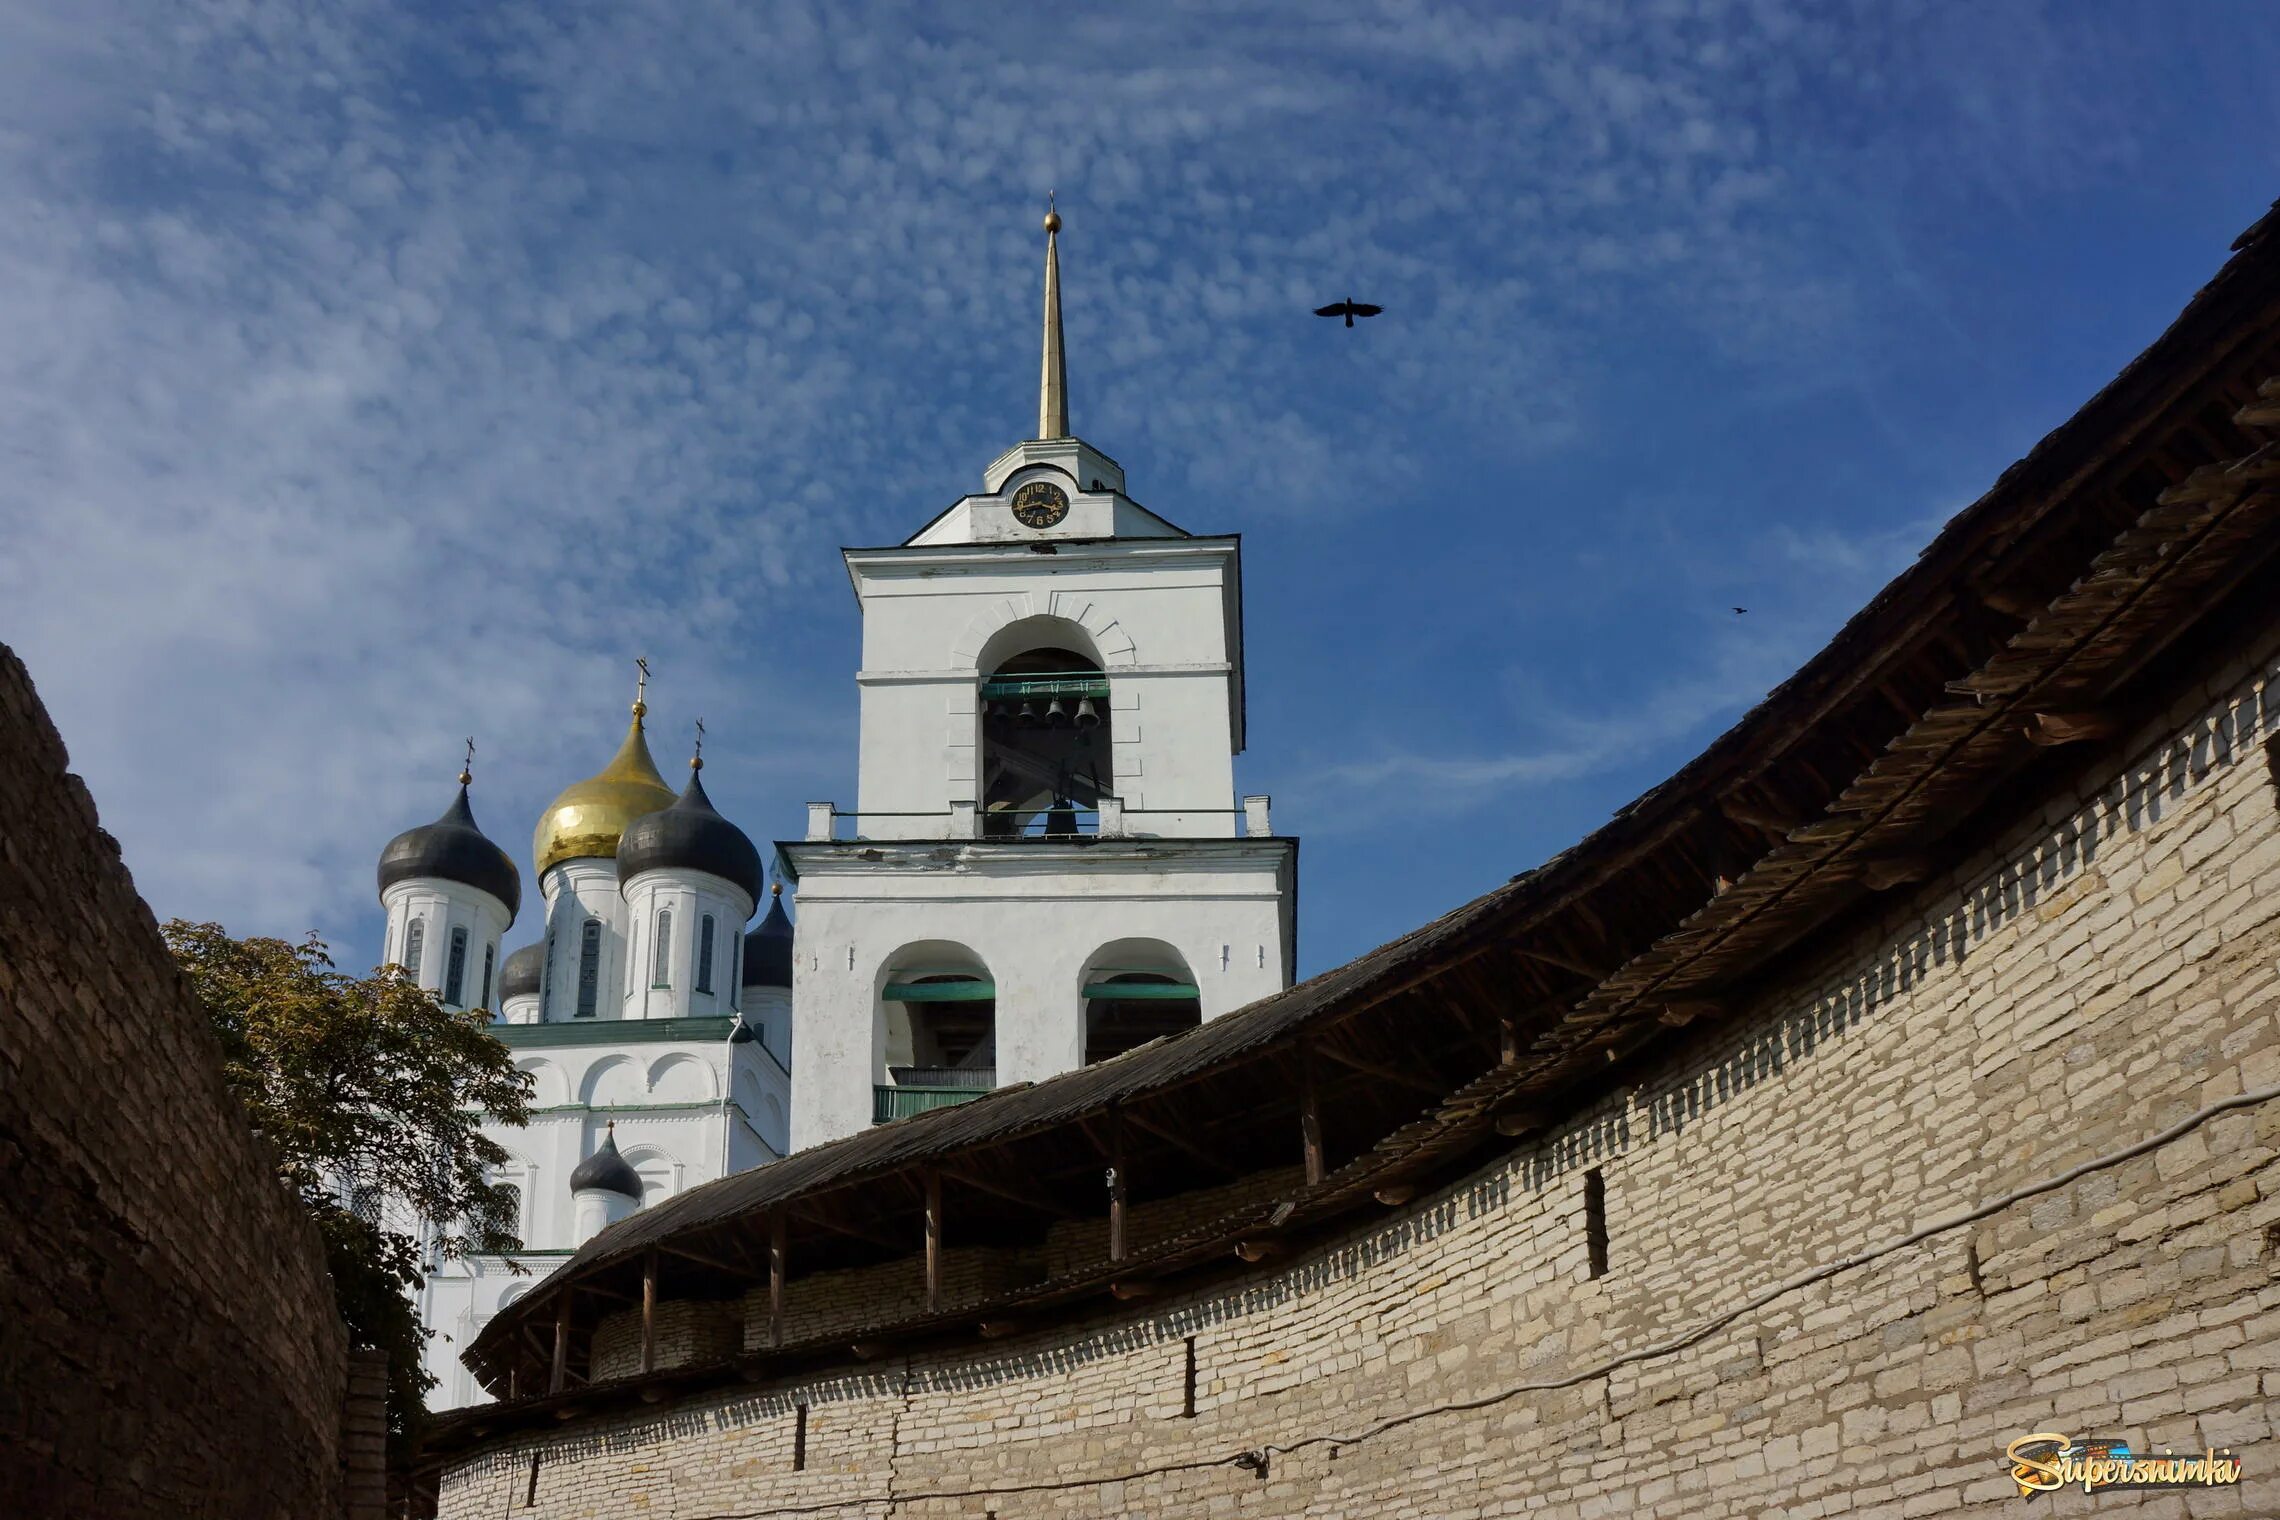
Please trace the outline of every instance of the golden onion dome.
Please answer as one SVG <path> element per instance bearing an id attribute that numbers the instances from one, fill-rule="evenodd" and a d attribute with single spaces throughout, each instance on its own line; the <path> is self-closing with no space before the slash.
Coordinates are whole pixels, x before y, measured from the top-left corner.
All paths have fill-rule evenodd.
<path id="1" fill-rule="evenodd" d="M 634 703 L 632 723 L 616 755 L 600 773 L 566 787 L 542 815 L 535 832 L 533 846 L 537 873 L 541 880 L 553 864 L 576 858 L 615 858 L 622 833 L 634 820 L 671 806 L 677 798 L 659 774 L 646 744 L 643 725 L 644 703 Z"/>

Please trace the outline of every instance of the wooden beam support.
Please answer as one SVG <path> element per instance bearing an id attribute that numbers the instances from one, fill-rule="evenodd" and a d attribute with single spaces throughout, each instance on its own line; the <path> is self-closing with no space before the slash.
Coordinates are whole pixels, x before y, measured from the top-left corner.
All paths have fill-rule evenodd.
<path id="1" fill-rule="evenodd" d="M 928 1314 L 940 1312 L 941 1292 L 941 1257 L 942 1211 L 941 1177 L 938 1170 L 928 1167 L 924 1174 L 924 1237 L 925 1309 Z"/>
<path id="2" fill-rule="evenodd" d="M 1521 943 L 1511 947 L 1515 954 L 1583 976 L 1596 983 L 1605 980 L 1612 972 L 1611 968 L 1601 966 L 1577 956 L 1561 948 L 1535 943 Z"/>
<path id="3" fill-rule="evenodd" d="M 1109 1135 L 1107 1181 L 1109 1197 L 1109 1259 L 1113 1264 L 1125 1260 L 1127 1244 L 1128 1178 L 1121 1107 L 1112 1107 L 1106 1117 Z"/>
<path id="4" fill-rule="evenodd" d="M 569 1285 L 565 1292 L 582 1293 L 627 1304 L 639 1303 L 639 1296 L 607 1287 L 589 1279 Z"/>
<path id="5" fill-rule="evenodd" d="M 1726 1004 L 1719 1000 L 1707 998 L 1675 998 L 1663 1002 L 1657 1016 L 1660 1022 L 1669 1027 L 1682 1027 L 1698 1018 L 1720 1016 L 1726 1011 Z"/>
<path id="6" fill-rule="evenodd" d="M 1177 1133 L 1143 1118 L 1137 1112 L 1119 1109 L 1131 1125 L 1175 1148 L 1207 1168 L 1227 1177 L 1240 1176 L 1239 1171 L 1230 1163 L 1206 1151 Z"/>
<path id="7" fill-rule="evenodd" d="M 1923 881 L 1932 874 L 1932 863 L 1926 857 L 1914 855 L 1896 855 L 1869 859 L 1862 863 L 1861 881 L 1872 891 L 1884 891 L 1902 885 Z"/>
<path id="8" fill-rule="evenodd" d="M 907 1237 L 897 1238 L 882 1231 L 836 1218 L 818 1210 L 810 1200 L 805 1206 L 805 1219 L 819 1227 L 882 1247 L 899 1254 L 907 1253 L 909 1245 Z"/>
<path id="9" fill-rule="evenodd" d="M 1550 1118 L 1543 1110 L 1533 1107 L 1517 1106 L 1498 1115 L 1494 1121 L 1494 1129 L 1499 1136 L 1518 1137 L 1547 1127 Z"/>
<path id="10" fill-rule="evenodd" d="M 2030 742 L 2045 747 L 2108 737 L 2120 730 L 2120 720 L 2112 714 L 2094 711 L 2040 712 L 2031 715 L 2023 731 Z"/>
<path id="11" fill-rule="evenodd" d="M 552 1349 L 548 1389 L 549 1394 L 558 1394 L 563 1390 L 566 1378 L 571 1324 L 571 1295 L 565 1291 L 559 1295 Z"/>
<path id="12" fill-rule="evenodd" d="M 771 1211 L 769 1217 L 769 1297 L 768 1326 L 769 1344 L 772 1349 L 783 1346 L 784 1335 L 787 1244 L 786 1211 L 780 1207 Z"/>
<path id="13" fill-rule="evenodd" d="M 1981 604 L 2000 614 L 2023 622 L 2030 621 L 2047 610 L 2047 599 L 2038 599 L 2031 593 L 2010 589 L 1989 587 L 1979 589 L 1975 594 Z"/>
<path id="14" fill-rule="evenodd" d="M 1300 1071 L 1300 1128 L 1306 1185 L 1317 1185 L 1322 1181 L 1326 1170 L 1322 1138 L 1314 1057 L 1314 1040 L 1301 1038 L 1298 1048 Z"/>
<path id="15" fill-rule="evenodd" d="M 1447 1096 L 1448 1086 L 1417 1075 L 1375 1063 L 1341 1052 L 1328 1040 L 1319 1043 L 1320 1054 L 1343 1066 L 1425 1094 L 1436 1099 Z"/>
<path id="16" fill-rule="evenodd" d="M 1511 1014 L 1503 1014 L 1499 1020 L 1499 1066 L 1512 1067 L 1518 1065 L 1521 1057 L 1521 1047 L 1518 1018 Z"/>
<path id="17" fill-rule="evenodd" d="M 1784 840 L 1803 821 L 1784 810 L 1740 796 L 1730 796 L 1719 800 L 1719 809 L 1726 818 L 1735 823 Z"/>
<path id="18" fill-rule="evenodd" d="M 731 1275 L 748 1278 L 752 1273 L 749 1263 L 733 1263 L 678 1245 L 665 1245 L 658 1248 L 666 1252 Z"/>
<path id="19" fill-rule="evenodd" d="M 641 1334 L 640 1373 L 646 1376 L 655 1370 L 655 1319 L 658 1284 L 658 1251 L 652 1249 L 645 1254 L 641 1311 Z"/>
<path id="20" fill-rule="evenodd" d="M 1073 1220 L 1082 1216 L 1052 1201 L 1033 1195 L 1026 1195 L 999 1185 L 963 1168 L 943 1166 L 939 1169 L 945 1177 L 962 1185 L 999 1199 L 1027 1207 L 1060 1219 Z"/>

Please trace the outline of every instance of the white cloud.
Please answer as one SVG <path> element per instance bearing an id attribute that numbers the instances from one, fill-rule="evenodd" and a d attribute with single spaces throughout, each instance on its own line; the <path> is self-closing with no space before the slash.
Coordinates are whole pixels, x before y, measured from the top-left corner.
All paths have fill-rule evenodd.
<path id="1" fill-rule="evenodd" d="M 270 930 L 369 928 L 369 863 L 385 836 L 439 808 L 463 733 L 483 741 L 481 816 L 513 850 L 543 797 L 608 753 L 633 652 L 657 663 L 663 751 L 699 709 L 714 732 L 723 801 L 848 787 L 851 632 L 833 545 L 896 539 L 964 488 L 1022 425 L 1035 306 L 1037 195 L 1063 191 L 1076 418 L 1170 515 L 1320 521 L 1431 490 L 1455 436 L 1509 470 L 1671 397 L 1608 397 L 1607 345 L 1661 330 L 1773 373 L 1814 373 L 1880 297 L 1827 255 L 1875 217 L 1836 193 L 1858 172 L 2033 172 L 2069 137 L 2127 153 L 2114 113 L 2035 82 L 2044 32 L 2004 20 L 1999 51 L 1929 79 L 1903 17 L 1778 4 L 1231 6 L 1208 11 L 531 3 L 465 10 L 287 0 L 158 6 L 33 0 L 0 25 L 0 632 L 23 652 L 155 907 Z M 1472 758 L 1366 759 L 1324 786 L 1430 778 L 1456 796 L 1563 774 L 1639 737 L 1617 726 Z M 1738 649 L 1668 722 L 1683 728 L 1780 672 Z M 1343 293 L 1387 303 L 1390 320 L 1326 345 L 1304 308 Z M 1955 122 L 2010 139 L 1973 159 Z"/>

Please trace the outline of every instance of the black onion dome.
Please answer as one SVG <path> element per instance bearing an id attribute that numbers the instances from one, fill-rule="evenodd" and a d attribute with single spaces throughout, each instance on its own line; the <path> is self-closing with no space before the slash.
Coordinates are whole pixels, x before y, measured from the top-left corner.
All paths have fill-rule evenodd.
<path id="1" fill-rule="evenodd" d="M 766 917 L 745 937 L 742 986 L 790 989 L 792 985 L 794 928 L 783 907 L 779 886 Z"/>
<path id="2" fill-rule="evenodd" d="M 759 854 L 747 835 L 716 812 L 701 784 L 701 772 L 693 771 L 688 785 L 672 806 L 638 819 L 626 828 L 619 841 L 616 856 L 621 884 L 651 870 L 670 869 L 702 871 L 733 883 L 755 902 L 759 898 L 762 872 Z"/>
<path id="3" fill-rule="evenodd" d="M 545 946 L 542 940 L 520 948 L 509 955 L 504 964 L 499 985 L 499 996 L 501 1003 L 520 996 L 534 996 L 541 993 L 545 961 Z"/>
<path id="4" fill-rule="evenodd" d="M 595 1188 L 612 1191 L 639 1201 L 644 1194 L 639 1173 L 622 1157 L 614 1143 L 614 1123 L 598 1148 L 575 1168 L 570 1177 L 570 1188 L 573 1193 Z"/>
<path id="5" fill-rule="evenodd" d="M 440 879 L 474 887 L 490 894 L 507 908 L 510 924 L 520 909 L 520 876 L 509 856 L 482 833 L 473 818 L 464 782 L 450 807 L 435 822 L 403 832 L 390 841 L 380 857 L 376 876 L 381 894 L 399 882 L 417 878 Z"/>

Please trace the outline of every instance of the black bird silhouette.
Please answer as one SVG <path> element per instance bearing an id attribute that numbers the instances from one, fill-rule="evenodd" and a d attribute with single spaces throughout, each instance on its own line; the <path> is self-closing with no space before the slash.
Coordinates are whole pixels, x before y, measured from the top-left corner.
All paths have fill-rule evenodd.
<path id="1" fill-rule="evenodd" d="M 1371 317 L 1382 313 L 1383 308 L 1377 305 L 1354 302 L 1349 298 L 1343 301 L 1315 309 L 1315 315 L 1322 317 L 1343 317 L 1345 327 L 1352 328 L 1355 324 L 1355 317 Z"/>
<path id="2" fill-rule="evenodd" d="M 1731 609 L 1736 615 L 1746 614 L 1748 609 L 1740 606 L 1736 606 Z"/>

